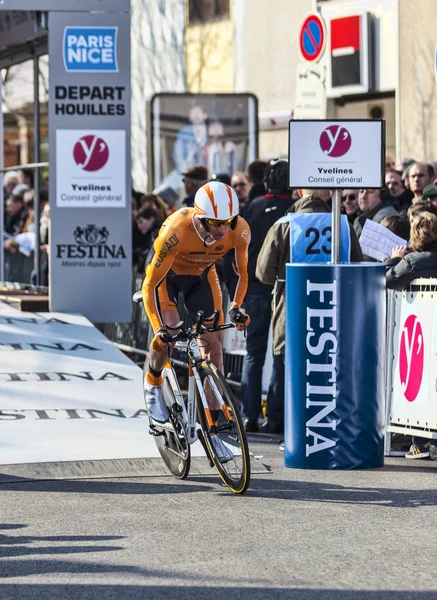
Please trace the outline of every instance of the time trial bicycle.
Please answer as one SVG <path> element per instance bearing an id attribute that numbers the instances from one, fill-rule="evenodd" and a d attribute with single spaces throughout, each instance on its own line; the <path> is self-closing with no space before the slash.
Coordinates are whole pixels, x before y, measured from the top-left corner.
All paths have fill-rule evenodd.
<path id="1" fill-rule="evenodd" d="M 235 327 L 232 323 L 218 325 L 219 312 L 215 311 L 212 326 L 204 325 L 202 312 L 197 313 L 196 324 L 190 328 L 185 328 L 182 321 L 174 327 L 166 327 L 170 331 L 177 331 L 174 336 L 168 335 L 167 342 L 176 348 L 186 352 L 188 369 L 188 393 L 185 397 L 181 391 L 171 358 L 167 362 L 163 370 L 163 397 L 169 412 L 169 420 L 163 424 L 150 420 L 150 432 L 154 438 L 160 454 L 171 473 L 179 479 L 185 479 L 189 474 L 191 462 L 191 445 L 198 439 L 203 446 L 211 467 L 215 466 L 222 480 L 231 491 L 237 494 L 242 494 L 247 490 L 250 480 L 250 457 L 248 444 L 239 409 L 232 392 L 224 376 L 212 362 L 203 358 L 199 349 L 198 340 L 203 334 Z M 139 292 L 133 297 L 136 302 L 141 300 Z M 144 365 L 144 375 L 148 369 L 148 360 Z"/>

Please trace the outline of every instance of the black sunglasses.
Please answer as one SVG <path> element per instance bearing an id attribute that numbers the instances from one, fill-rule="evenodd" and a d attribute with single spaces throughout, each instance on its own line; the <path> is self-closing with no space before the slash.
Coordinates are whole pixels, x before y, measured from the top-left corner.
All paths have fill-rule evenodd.
<path id="1" fill-rule="evenodd" d="M 350 195 L 345 195 L 341 197 L 341 201 L 344 202 L 348 200 L 349 199 L 353 201 L 355 201 L 357 199 L 357 195 L 355 194 L 348 194 Z"/>

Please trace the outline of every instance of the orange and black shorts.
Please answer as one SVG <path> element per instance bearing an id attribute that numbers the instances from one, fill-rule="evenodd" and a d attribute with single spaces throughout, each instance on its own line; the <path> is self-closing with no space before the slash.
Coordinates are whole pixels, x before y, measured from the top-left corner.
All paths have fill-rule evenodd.
<path id="1" fill-rule="evenodd" d="M 158 293 L 158 309 L 163 322 L 162 311 L 177 311 L 178 302 L 181 296 L 186 309 L 191 319 L 195 322 L 198 311 L 203 311 L 205 319 L 210 318 L 217 309 L 220 313 L 219 325 L 224 322 L 223 316 L 222 295 L 220 284 L 214 264 L 213 266 L 205 270 L 200 276 L 186 275 L 179 275 L 170 270 L 157 289 Z"/>

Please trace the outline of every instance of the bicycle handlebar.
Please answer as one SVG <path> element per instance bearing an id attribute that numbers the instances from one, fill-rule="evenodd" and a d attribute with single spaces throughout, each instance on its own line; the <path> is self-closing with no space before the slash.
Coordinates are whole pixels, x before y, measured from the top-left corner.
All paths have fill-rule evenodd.
<path id="1" fill-rule="evenodd" d="M 193 339 L 204 333 L 211 333 L 228 329 L 234 327 L 234 323 L 227 323 L 222 325 L 218 325 L 218 321 L 220 316 L 219 310 L 214 312 L 213 323 L 211 326 L 206 326 L 202 323 L 204 319 L 202 310 L 197 313 L 196 325 L 188 329 L 183 327 L 182 322 L 175 327 L 169 326 L 164 326 L 170 330 L 180 330 L 179 333 L 174 336 L 167 336 L 167 343 L 174 343 L 178 341 Z"/>

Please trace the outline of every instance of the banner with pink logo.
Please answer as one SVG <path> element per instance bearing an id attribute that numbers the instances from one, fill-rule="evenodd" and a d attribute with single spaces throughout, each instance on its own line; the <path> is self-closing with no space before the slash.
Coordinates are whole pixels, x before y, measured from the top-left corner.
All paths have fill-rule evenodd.
<path id="1" fill-rule="evenodd" d="M 437 392 L 436 388 L 437 358 L 437 308 L 435 304 L 434 294 L 415 292 L 406 294 L 397 293 L 397 315 L 394 330 L 392 374 L 393 386 L 390 421 L 392 425 L 410 428 L 429 429 L 437 430 Z"/>
<path id="2" fill-rule="evenodd" d="M 130 45 L 124 42 L 130 38 L 130 16 L 127 12 L 54 12 L 49 15 L 50 87 L 50 205 L 51 211 L 50 238 L 50 307 L 51 311 L 80 313 L 93 322 L 130 322 L 132 313 L 132 233 L 130 159 Z"/>
<path id="3" fill-rule="evenodd" d="M 289 124 L 289 184 L 290 188 L 313 189 L 374 189 L 384 187 L 383 177 L 385 169 L 385 122 L 380 119 L 360 119 L 338 120 L 291 120 Z"/>

